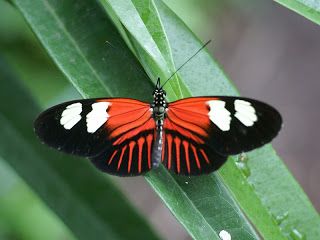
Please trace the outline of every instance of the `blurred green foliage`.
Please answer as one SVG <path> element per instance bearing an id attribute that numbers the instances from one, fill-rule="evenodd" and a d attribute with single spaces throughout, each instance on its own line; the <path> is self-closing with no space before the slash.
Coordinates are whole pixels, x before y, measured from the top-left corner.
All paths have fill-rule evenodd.
<path id="1" fill-rule="evenodd" d="M 56 92 L 60 91 L 68 84 L 64 77 L 47 55 L 25 22 L 23 18 L 12 5 L 4 1 L 0 1 L 0 56 L 8 62 L 26 86 L 40 102 L 44 103 L 56 96 Z M 70 232 L 64 225 L 33 192 L 15 172 L 0 157 L 0 239 L 16 240 L 61 239 L 72 240 L 74 238 Z M 49 80 L 52 84 L 48 85 L 43 79 Z M 0 81 L 6 81 L 6 79 L 1 78 Z M 7 104 L 3 102 L 0 104 Z"/>
<path id="2" fill-rule="evenodd" d="M 51 240 L 63 239 L 68 240 L 73 240 L 75 239 L 72 234 L 58 218 L 42 202 L 24 182 L 20 177 L 16 175 L 12 169 L 0 157 L 0 217 L 0 239 L 12 239 L 21 240 L 25 239 L 40 240 L 46 239 Z"/>
<path id="3" fill-rule="evenodd" d="M 56 93 L 62 90 L 69 84 L 63 75 L 49 57 L 40 44 L 19 12 L 10 4 L 4 1 L 0 1 L 0 53 L 4 59 L 8 62 L 16 74 L 23 82 L 26 86 L 40 102 L 44 103 L 56 96 Z"/>

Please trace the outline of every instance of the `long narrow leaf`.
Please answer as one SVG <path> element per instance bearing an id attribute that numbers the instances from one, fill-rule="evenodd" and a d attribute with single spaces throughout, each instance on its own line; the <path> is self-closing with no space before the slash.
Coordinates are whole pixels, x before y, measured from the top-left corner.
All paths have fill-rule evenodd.
<path id="1" fill-rule="evenodd" d="M 51 210 L 47 208 L 47 207 L 14 172 L 12 168 L 0 157 L 0 190 L 1 188 L 0 197 L 0 229 L 3 228 L 7 234 L 4 235 L 11 239 L 24 239 L 41 240 L 45 239 L 50 240 L 62 239 L 69 240 L 77 240 L 70 232 L 57 216 L 54 215 Z M 8 239 L 0 235 L 0 239 Z M 46 229 L 46 231 L 39 231 L 39 229 Z"/>

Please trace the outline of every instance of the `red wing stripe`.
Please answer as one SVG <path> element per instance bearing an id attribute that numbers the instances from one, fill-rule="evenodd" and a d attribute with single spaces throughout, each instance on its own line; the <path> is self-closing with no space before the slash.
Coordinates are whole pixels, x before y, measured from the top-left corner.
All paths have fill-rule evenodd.
<path id="1" fill-rule="evenodd" d="M 196 151 L 196 147 L 195 149 L 194 145 L 191 145 L 192 150 L 195 157 L 196 162 L 198 169 L 201 169 L 200 161 L 199 161 L 197 152 Z"/>
<path id="2" fill-rule="evenodd" d="M 151 168 L 151 147 L 153 138 L 152 134 L 149 134 L 146 139 L 147 143 L 148 160 L 148 166 L 150 170 Z"/>
<path id="3" fill-rule="evenodd" d="M 209 165 L 210 163 L 210 162 L 206 154 L 203 149 L 200 149 L 200 151 L 205 159 L 205 160 Z"/>
<path id="4" fill-rule="evenodd" d="M 128 168 L 128 172 L 129 174 L 131 170 L 132 156 L 133 150 L 136 143 L 134 142 L 136 141 L 131 141 L 129 144 L 129 153 Z"/>
<path id="5" fill-rule="evenodd" d="M 109 166 L 111 164 L 113 159 L 116 154 L 117 154 L 118 150 L 115 150 L 112 155 L 108 163 Z"/>
<path id="6" fill-rule="evenodd" d="M 189 144 L 188 142 L 184 140 L 182 143 L 184 147 L 185 153 L 185 157 L 187 169 L 187 170 L 190 175 L 190 167 L 189 152 Z"/>
<path id="7" fill-rule="evenodd" d="M 174 140 L 176 148 L 176 157 L 177 171 L 179 175 L 180 172 L 180 146 L 181 142 L 180 138 L 176 137 L 175 136 Z"/>
<path id="8" fill-rule="evenodd" d="M 141 173 L 142 155 L 143 145 L 144 145 L 145 139 L 144 137 L 140 137 L 138 140 L 138 172 Z"/>
<path id="9" fill-rule="evenodd" d="M 167 164 L 169 170 L 171 168 L 171 164 L 172 152 L 172 136 L 169 134 L 167 134 L 167 138 L 168 154 L 168 161 L 167 159 L 168 163 Z"/>
<path id="10" fill-rule="evenodd" d="M 117 168 L 117 172 L 119 170 L 122 162 L 124 153 L 127 147 L 127 145 L 125 145 L 122 149 L 120 157 Z"/>

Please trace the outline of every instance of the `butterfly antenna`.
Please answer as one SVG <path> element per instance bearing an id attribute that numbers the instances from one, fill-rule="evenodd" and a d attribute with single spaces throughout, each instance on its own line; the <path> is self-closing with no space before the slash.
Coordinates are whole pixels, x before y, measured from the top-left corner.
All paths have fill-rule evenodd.
<path id="1" fill-rule="evenodd" d="M 212 41 L 210 40 L 208 41 L 197 51 L 190 57 L 175 71 L 164 83 L 161 87 L 162 88 L 176 73 L 182 68 L 194 57 L 202 50 Z"/>

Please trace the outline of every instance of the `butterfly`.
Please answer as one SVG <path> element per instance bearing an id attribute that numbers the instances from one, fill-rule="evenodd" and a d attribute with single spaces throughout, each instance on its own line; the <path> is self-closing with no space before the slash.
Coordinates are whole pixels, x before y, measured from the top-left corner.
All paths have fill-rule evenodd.
<path id="1" fill-rule="evenodd" d="M 282 122 L 281 116 L 277 110 L 265 103 L 248 98 L 224 96 L 208 96 L 187 98 L 168 103 L 166 99 L 166 93 L 158 78 L 157 84 L 153 93 L 153 100 L 152 104 L 129 98 L 101 98 L 76 100 L 56 105 L 40 114 L 34 124 L 35 132 L 44 143 L 63 152 L 89 158 L 97 168 L 110 174 L 121 176 L 136 176 L 141 175 L 157 167 L 162 163 L 168 170 L 181 175 L 198 175 L 210 173 L 220 168 L 226 161 L 229 155 L 233 155 L 252 150 L 270 142 L 279 132 Z"/>

